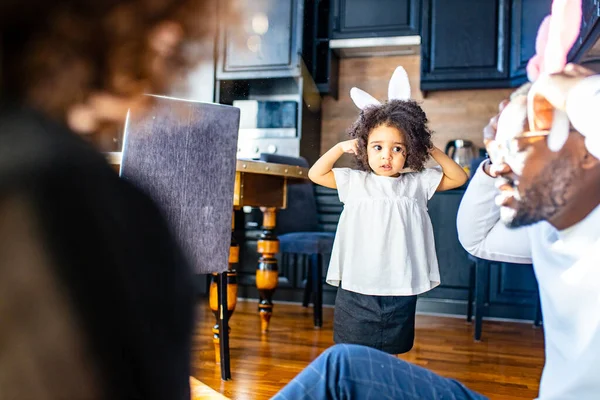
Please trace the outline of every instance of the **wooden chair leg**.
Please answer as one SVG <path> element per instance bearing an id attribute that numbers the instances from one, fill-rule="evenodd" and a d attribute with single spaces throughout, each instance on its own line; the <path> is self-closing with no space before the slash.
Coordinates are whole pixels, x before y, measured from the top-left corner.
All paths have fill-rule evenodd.
<path id="1" fill-rule="evenodd" d="M 220 356 L 221 379 L 226 381 L 231 379 L 230 360 L 229 335 L 229 323 L 228 325 L 229 318 L 227 294 L 228 294 L 228 281 L 227 272 L 219 274 L 218 290 L 220 322 L 219 320 Z"/>
<path id="2" fill-rule="evenodd" d="M 314 326 L 319 328 L 322 327 L 322 295 L 323 291 L 322 272 L 322 257 L 319 253 L 311 257 L 311 271 L 313 276 L 312 281 L 313 285 L 314 301 Z"/>
<path id="3" fill-rule="evenodd" d="M 473 306 L 475 286 L 475 275 L 476 263 L 474 262 L 469 264 L 469 286 L 468 293 L 467 316 L 467 322 L 471 322 L 473 314 Z"/>
<path id="4" fill-rule="evenodd" d="M 486 308 L 485 303 L 487 299 L 489 280 L 489 263 L 483 260 L 477 260 L 476 265 L 476 274 L 475 296 L 476 300 L 475 311 L 475 324 L 474 341 L 481 341 L 482 331 L 482 320 L 485 309 Z"/>

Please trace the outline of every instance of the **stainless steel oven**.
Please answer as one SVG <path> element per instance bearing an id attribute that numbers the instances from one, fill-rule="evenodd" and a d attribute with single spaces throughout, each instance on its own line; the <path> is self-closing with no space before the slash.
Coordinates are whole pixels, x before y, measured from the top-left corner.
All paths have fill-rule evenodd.
<path id="1" fill-rule="evenodd" d="M 300 155 L 300 147 L 298 131 L 298 102 L 291 100 L 234 100 L 232 106 L 240 108 L 240 125 L 237 158 L 258 158 L 261 153 L 267 153 L 294 156 Z"/>

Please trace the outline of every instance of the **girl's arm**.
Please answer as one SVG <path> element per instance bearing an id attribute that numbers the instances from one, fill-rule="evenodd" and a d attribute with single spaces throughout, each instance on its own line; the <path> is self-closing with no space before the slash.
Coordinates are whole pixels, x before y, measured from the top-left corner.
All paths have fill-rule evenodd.
<path id="1" fill-rule="evenodd" d="M 432 157 L 442 168 L 443 176 L 441 181 L 436 191 L 443 191 L 453 189 L 461 186 L 468 180 L 468 176 L 461 166 L 459 165 L 442 151 L 434 146 L 430 153 Z"/>
<path id="2" fill-rule="evenodd" d="M 320 157 L 310 169 L 308 175 L 310 180 L 319 185 L 334 189 L 337 189 L 335 178 L 332 169 L 336 161 L 345 153 L 357 154 L 357 139 L 337 143 L 336 145 Z"/>

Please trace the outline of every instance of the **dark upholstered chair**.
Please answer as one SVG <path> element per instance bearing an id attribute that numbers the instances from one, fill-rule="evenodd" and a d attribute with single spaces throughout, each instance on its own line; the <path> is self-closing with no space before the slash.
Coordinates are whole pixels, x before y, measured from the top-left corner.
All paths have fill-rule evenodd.
<path id="1" fill-rule="evenodd" d="M 121 177 L 134 183 L 152 197 L 162 210 L 174 234 L 197 274 L 218 274 L 219 280 L 218 286 L 219 308 L 227 311 L 227 274 L 231 235 L 237 144 L 239 124 L 239 109 L 228 106 L 158 97 L 152 112 L 139 116 L 131 112 L 125 130 Z M 220 312 L 219 330 L 222 377 L 229 380 L 228 312 Z"/>
<path id="2" fill-rule="evenodd" d="M 522 264 L 500 263 L 482 259 L 469 255 L 470 266 L 468 300 L 467 321 L 471 323 L 473 312 L 473 304 L 475 307 L 475 317 L 474 340 L 480 341 L 482 334 L 482 321 L 484 313 L 489 305 L 490 291 L 490 269 L 493 264 L 501 264 L 513 266 L 516 268 L 532 268 L 532 264 Z M 539 297 L 539 293 L 536 293 L 536 307 L 534 321 L 534 326 L 540 326 L 542 321 L 541 304 Z"/>
<path id="3" fill-rule="evenodd" d="M 489 304 L 489 295 L 490 291 L 489 284 L 489 272 L 491 265 L 499 263 L 493 261 L 481 259 L 469 254 L 468 257 L 470 263 L 468 300 L 467 321 L 471 322 L 474 310 L 475 316 L 474 339 L 480 342 L 482 333 L 482 319 L 485 311 Z M 534 320 L 534 326 L 539 326 L 542 320 L 541 305 L 538 293 L 537 297 L 536 308 Z M 477 157 L 471 163 L 471 178 L 474 174 L 486 157 Z M 506 265 L 525 268 L 533 266 L 530 264 L 513 264 L 503 263 Z M 472 309 L 475 305 L 475 310 Z"/>
<path id="4" fill-rule="evenodd" d="M 306 308 L 312 293 L 314 309 L 314 327 L 322 327 L 323 273 L 323 256 L 331 253 L 335 234 L 331 232 L 323 232 L 319 231 L 317 208 L 313 184 L 308 180 L 288 185 L 287 207 L 279 212 L 276 230 L 280 243 L 280 249 L 284 263 L 289 261 L 291 257 L 297 260 L 298 256 L 309 257 L 309 271 L 305 288 L 303 304 Z M 268 154 L 261 154 L 260 160 L 267 162 L 294 165 L 309 168 L 308 162 L 303 158 L 299 158 Z"/>

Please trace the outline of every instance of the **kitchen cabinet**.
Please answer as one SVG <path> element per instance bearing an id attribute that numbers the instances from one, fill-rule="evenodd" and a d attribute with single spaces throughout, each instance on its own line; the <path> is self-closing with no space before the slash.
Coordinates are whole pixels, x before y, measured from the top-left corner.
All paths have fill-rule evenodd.
<path id="1" fill-rule="evenodd" d="M 428 210 L 434 230 L 434 237 L 441 279 L 441 284 L 433 291 L 426 293 L 424 297 L 435 299 L 466 301 L 469 284 L 469 262 L 467 253 L 459 242 L 456 224 L 456 218 L 459 206 L 465 190 L 454 190 L 445 192 L 436 193 L 428 203 Z"/>
<path id="2" fill-rule="evenodd" d="M 600 37 L 600 0 L 582 0 L 582 19 L 579 37 L 571 50 L 568 57 L 569 61 L 577 62 L 588 67 L 598 72 L 600 69 L 600 47 L 598 44 Z"/>
<path id="3" fill-rule="evenodd" d="M 459 315 L 466 315 L 469 284 L 470 263 L 467 253 L 459 242 L 456 221 L 458 209 L 465 191 L 463 188 L 436 193 L 428 203 L 428 211 L 432 222 L 436 249 L 441 279 L 441 284 L 436 288 L 419 296 L 418 310 L 426 312 L 444 313 Z M 532 266 L 503 263 L 492 264 L 489 272 L 488 283 L 490 290 L 488 299 L 489 305 L 486 316 L 493 317 L 522 319 L 534 319 L 537 299 L 537 283 Z"/>
<path id="4" fill-rule="evenodd" d="M 333 0 L 333 4 L 331 38 L 336 39 L 349 38 L 398 36 L 419 34 L 420 14 L 420 0 Z"/>
<path id="5" fill-rule="evenodd" d="M 483 0 L 476 2 L 465 0 L 423 0 L 422 39 L 422 63 L 421 90 L 432 90 L 517 87 L 527 81 L 526 70 L 527 61 L 535 54 L 535 43 L 538 29 L 544 17 L 550 14 L 552 0 Z M 572 61 L 588 60 L 589 51 L 600 37 L 600 0 L 583 0 L 582 5 L 583 16 L 580 35 L 569 56 Z M 595 51 L 592 56 L 598 59 L 599 51 Z"/>
<path id="6" fill-rule="evenodd" d="M 432 290 L 419 295 L 418 311 L 466 316 L 469 285 L 470 262 L 467 253 L 459 242 L 456 224 L 457 211 L 466 189 L 462 188 L 443 192 L 436 193 L 428 203 L 428 210 L 432 223 L 441 278 L 441 284 Z M 502 263 L 492 264 L 487 277 L 490 289 L 486 316 L 502 318 L 534 319 L 537 300 L 537 282 L 531 266 Z M 245 232 L 239 232 L 239 240 L 242 244 L 241 261 L 238 271 L 241 297 L 259 298 L 255 286 L 256 242 L 261 230 L 249 230 Z M 280 263 L 279 285 L 274 298 L 279 301 L 301 302 L 307 271 L 307 266 L 300 257 L 295 264 Z M 338 199 L 336 190 L 316 186 L 316 193 L 320 227 L 323 231 L 335 232 L 343 206 Z M 336 288 L 324 283 L 324 304 L 334 305 Z M 325 258 L 322 272 L 326 275 L 329 260 Z M 236 226 L 243 226 L 244 222 L 236 223 Z"/>
<path id="7" fill-rule="evenodd" d="M 527 81 L 526 70 L 527 61 L 535 54 L 535 44 L 538 28 L 544 17 L 551 12 L 552 0 L 418 0 L 306 0 L 308 13 L 309 3 L 316 6 L 323 15 L 330 6 L 329 35 L 325 38 L 322 26 L 309 35 L 315 42 L 310 54 L 305 55 L 311 73 L 318 84 L 321 93 L 335 93 L 337 86 L 337 61 L 329 48 L 329 40 L 340 39 L 412 35 L 421 35 L 421 91 L 517 87 Z M 569 56 L 570 61 L 600 64 L 600 47 L 597 43 L 600 36 L 600 0 L 582 0 L 583 12 L 581 33 Z"/>
<path id="8" fill-rule="evenodd" d="M 239 10 L 236 22 L 231 27 L 221 23 L 219 39 L 215 89 L 215 101 L 222 104 L 233 105 L 239 101 L 295 102 L 297 106 L 295 121 L 285 129 L 254 126 L 241 126 L 238 144 L 238 158 L 258 158 L 262 152 L 297 157 L 302 156 L 314 163 L 318 157 L 320 134 L 321 100 L 318 89 L 308 71 L 302 57 L 304 41 L 304 20 L 305 0 L 220 0 L 220 7 L 234 7 Z"/>
<path id="9" fill-rule="evenodd" d="M 330 47 L 330 25 L 332 20 L 331 13 L 332 0 L 305 0 L 304 13 L 304 45 L 302 57 L 315 83 L 320 94 L 328 94 L 337 99 L 338 93 L 339 59 Z"/>
<path id="10" fill-rule="evenodd" d="M 421 89 L 425 91 L 439 89 L 459 89 L 505 87 L 509 76 L 509 34 L 510 0 L 482 0 L 475 2 L 471 0 L 423 0 L 423 10 L 421 38 L 422 42 L 421 79 Z"/>
<path id="11" fill-rule="evenodd" d="M 301 76 L 301 61 L 304 6 L 304 0 L 254 0 L 250 1 L 234 0 L 221 0 L 220 7 L 235 7 L 239 10 L 239 20 L 232 26 L 221 24 L 220 26 L 217 79 L 271 78 L 276 77 Z"/>
<path id="12" fill-rule="evenodd" d="M 586 42 L 588 38 L 592 33 L 594 29 L 598 23 L 600 12 L 600 0 L 582 0 L 582 19 L 579 38 L 576 43 L 577 46 L 582 46 Z"/>
<path id="13" fill-rule="evenodd" d="M 538 29 L 544 17 L 550 14 L 552 0 L 512 0 L 511 15 L 511 38 L 510 42 L 511 52 L 510 75 L 512 87 L 527 82 L 526 67 L 529 60 L 535 53 L 535 43 Z"/>

